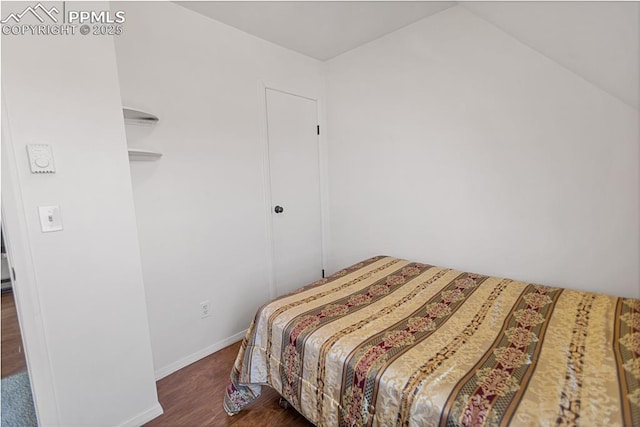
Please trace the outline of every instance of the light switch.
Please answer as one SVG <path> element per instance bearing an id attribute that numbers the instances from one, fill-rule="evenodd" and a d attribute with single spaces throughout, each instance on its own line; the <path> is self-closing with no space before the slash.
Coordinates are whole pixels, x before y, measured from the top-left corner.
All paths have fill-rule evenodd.
<path id="1" fill-rule="evenodd" d="M 63 229 L 59 206 L 41 206 L 37 209 L 39 209 L 40 220 L 42 232 L 48 232 L 59 231 Z"/>
<path id="2" fill-rule="evenodd" d="M 27 148 L 31 170 L 32 173 L 55 173 L 55 168 L 51 146 L 44 144 L 29 144 Z"/>

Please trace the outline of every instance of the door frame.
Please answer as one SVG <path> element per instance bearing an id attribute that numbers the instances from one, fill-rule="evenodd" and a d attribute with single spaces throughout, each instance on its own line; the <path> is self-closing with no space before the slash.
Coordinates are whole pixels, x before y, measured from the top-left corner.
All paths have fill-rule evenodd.
<path id="1" fill-rule="evenodd" d="M 271 179 L 268 132 L 267 89 L 311 100 L 316 102 L 316 120 L 320 128 L 320 135 L 318 135 L 318 165 L 320 186 L 319 190 L 320 200 L 321 256 L 321 267 L 324 272 L 326 268 L 328 237 L 328 197 L 326 132 L 322 131 L 326 128 L 324 109 L 324 105 L 321 94 L 314 93 L 287 85 L 271 83 L 272 82 L 258 81 L 259 129 L 263 152 L 263 176 L 266 234 L 266 247 L 267 277 L 270 299 L 276 298 L 277 292 L 275 276 L 274 236 L 273 227 Z M 308 285 L 301 282 L 300 286 Z"/>
<path id="2" fill-rule="evenodd" d="M 28 228 L 26 222 L 26 211 L 22 196 L 18 171 L 18 158 L 15 152 L 6 102 L 3 95 L 1 100 L 2 114 L 2 133 L 1 138 L 2 152 L 2 181 L 1 204 L 2 225 L 9 266 L 12 270 L 12 280 L 13 292 L 34 404 L 38 425 L 59 425 L 59 416 L 54 376 L 51 367 L 49 345 L 42 313 L 42 309 Z"/>

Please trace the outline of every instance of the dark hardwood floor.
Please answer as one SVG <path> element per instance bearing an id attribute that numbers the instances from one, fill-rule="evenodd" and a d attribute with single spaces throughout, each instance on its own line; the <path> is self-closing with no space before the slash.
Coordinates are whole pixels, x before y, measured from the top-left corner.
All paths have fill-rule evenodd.
<path id="1" fill-rule="evenodd" d="M 227 381 L 241 342 L 238 342 L 221 350 L 170 375 L 157 382 L 159 400 L 164 410 L 164 414 L 145 425 L 151 427 L 163 426 L 168 427 L 229 426 L 239 427 L 246 426 L 307 427 L 313 425 L 292 408 L 284 409 L 278 405 L 279 396 L 273 389 L 264 386 L 260 397 L 237 415 L 229 417 L 222 407 Z M 2 294 L 1 309 L 1 370 L 3 378 L 27 369 L 13 295 L 8 292 Z"/>
<path id="2" fill-rule="evenodd" d="M 227 381 L 238 351 L 240 343 L 238 342 L 186 367 L 171 375 L 157 382 L 159 400 L 164 410 L 164 414 L 148 423 L 147 427 L 164 426 L 168 427 L 225 426 L 272 426 L 283 427 L 312 426 L 309 422 L 292 408 L 284 409 L 278 405 L 279 395 L 270 387 L 263 387 L 261 396 L 237 415 L 229 417 L 222 407 Z"/>
<path id="3" fill-rule="evenodd" d="M 18 320 L 13 293 L 11 292 L 4 292 L 1 297 L 1 360 L 1 377 L 3 378 L 26 370 L 26 363 Z"/>

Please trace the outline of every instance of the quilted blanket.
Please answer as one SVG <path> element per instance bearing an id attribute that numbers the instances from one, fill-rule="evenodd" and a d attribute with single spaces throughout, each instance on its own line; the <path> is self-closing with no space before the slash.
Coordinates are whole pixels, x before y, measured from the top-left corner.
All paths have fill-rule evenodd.
<path id="1" fill-rule="evenodd" d="M 260 307 L 242 343 L 227 389 L 224 405 L 228 415 L 236 414 L 258 396 L 262 385 L 273 387 L 310 421 L 319 426 L 437 426 L 529 425 L 640 426 L 640 301 L 473 274 L 382 256 L 364 261 Z"/>

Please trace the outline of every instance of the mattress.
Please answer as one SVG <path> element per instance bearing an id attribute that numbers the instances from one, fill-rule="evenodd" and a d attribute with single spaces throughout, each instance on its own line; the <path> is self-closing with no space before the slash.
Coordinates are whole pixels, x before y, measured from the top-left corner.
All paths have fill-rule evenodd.
<path id="1" fill-rule="evenodd" d="M 310 421 L 318 426 L 394 426 L 577 425 L 595 426 L 640 425 L 640 301 L 474 274 L 378 255 L 260 307 L 241 345 L 226 392 L 224 408 L 231 416 L 252 402 L 265 384 L 273 388 Z"/>

